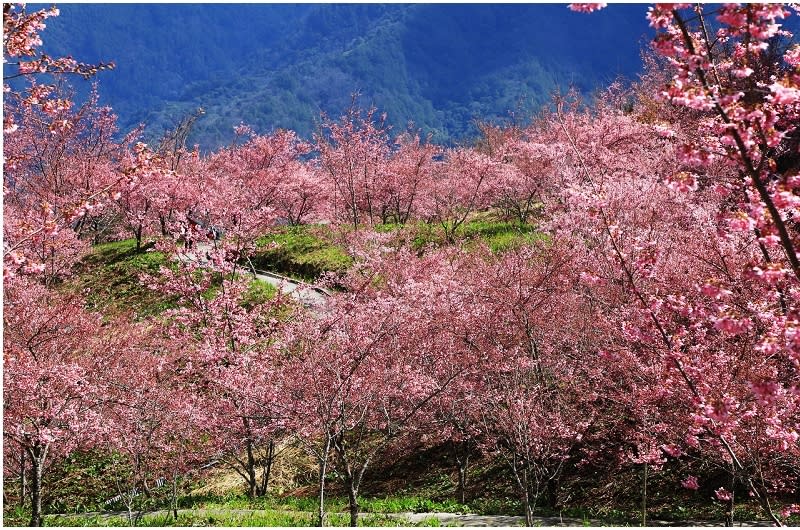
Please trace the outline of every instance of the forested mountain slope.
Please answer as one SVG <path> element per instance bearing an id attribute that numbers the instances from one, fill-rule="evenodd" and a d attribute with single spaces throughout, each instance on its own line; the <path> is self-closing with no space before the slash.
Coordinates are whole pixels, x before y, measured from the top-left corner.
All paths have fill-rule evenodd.
<path id="1" fill-rule="evenodd" d="M 362 104 L 373 103 L 387 113 L 396 130 L 402 130 L 410 120 L 440 142 L 455 142 L 475 135 L 474 119 L 508 119 L 511 113 L 524 118 L 545 102 L 556 87 L 576 86 L 587 92 L 620 75 L 632 77 L 638 72 L 641 37 L 648 31 L 641 6 L 618 6 L 585 18 L 561 5 L 312 5 L 170 5 L 160 4 L 138 5 L 61 5 L 61 16 L 48 21 L 45 45 L 54 56 L 67 53 L 86 61 L 115 61 L 116 69 L 98 76 L 101 100 L 115 109 L 125 130 L 145 121 L 150 135 L 156 135 L 201 105 L 206 111 L 192 139 L 206 149 L 230 142 L 231 128 L 243 120 L 261 131 L 287 127 L 309 136 L 322 110 L 339 115 L 355 91 L 362 92 Z"/>

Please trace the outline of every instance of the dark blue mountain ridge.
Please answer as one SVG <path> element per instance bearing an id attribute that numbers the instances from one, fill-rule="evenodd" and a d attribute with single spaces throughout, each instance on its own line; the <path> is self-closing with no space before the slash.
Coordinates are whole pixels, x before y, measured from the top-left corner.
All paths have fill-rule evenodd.
<path id="1" fill-rule="evenodd" d="M 643 5 L 615 5 L 590 15 L 575 13 L 560 4 L 60 4 L 61 16 L 50 20 L 43 36 L 46 51 L 55 55 L 70 54 L 82 62 L 115 61 L 117 69 L 97 75 L 102 103 L 113 106 L 125 131 L 144 121 L 149 136 L 156 136 L 201 105 L 206 111 L 189 140 L 207 149 L 230 142 L 233 126 L 243 120 L 261 132 L 287 127 L 309 137 L 322 110 L 336 116 L 345 109 L 353 92 L 360 91 L 362 105 L 374 104 L 387 113 L 396 130 L 403 130 L 409 121 L 441 142 L 458 142 L 475 135 L 474 120 L 503 120 L 512 112 L 527 117 L 549 101 L 552 91 L 572 85 L 588 93 L 619 76 L 634 78 L 641 68 L 640 51 L 650 34 Z"/>

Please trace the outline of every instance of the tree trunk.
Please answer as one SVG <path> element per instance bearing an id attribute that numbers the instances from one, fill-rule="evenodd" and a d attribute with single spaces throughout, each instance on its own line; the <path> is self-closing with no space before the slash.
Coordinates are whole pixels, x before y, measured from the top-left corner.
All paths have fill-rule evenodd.
<path id="1" fill-rule="evenodd" d="M 461 505 L 466 503 L 466 491 L 467 472 L 471 453 L 471 449 L 469 439 L 461 442 L 460 447 L 456 449 L 456 461 L 458 469 L 458 492 Z"/>
<path id="2" fill-rule="evenodd" d="M 161 232 L 162 237 L 166 237 L 169 233 L 167 229 L 167 220 L 165 216 L 163 215 L 159 215 L 159 220 Z"/>
<path id="3" fill-rule="evenodd" d="M 511 457 L 508 461 L 513 471 L 513 477 L 516 483 L 518 492 L 525 511 L 525 516 L 526 526 L 533 526 L 533 509 L 530 500 L 530 492 L 528 478 L 528 473 L 526 469 L 521 469 L 517 464 L 517 455 L 513 452 Z"/>
<path id="4" fill-rule="evenodd" d="M 31 517 L 30 526 L 34 527 L 38 527 L 42 526 L 42 483 L 44 459 L 46 455 L 46 447 L 36 446 L 32 449 L 31 460 L 32 465 L 31 488 L 31 506 L 32 512 Z"/>
<path id="5" fill-rule="evenodd" d="M 327 462 L 320 462 L 318 485 L 319 490 L 318 501 L 317 526 L 321 527 L 325 525 L 324 493 L 325 483 L 325 477 L 327 470 Z"/>
<path id="6" fill-rule="evenodd" d="M 120 499 L 124 502 L 127 511 L 128 523 L 131 527 L 135 526 L 139 516 L 134 516 L 134 509 L 135 499 L 138 493 L 136 486 L 136 479 L 129 485 L 123 482 L 125 481 L 120 481 L 119 477 L 115 477 L 116 487 L 120 495 Z M 130 485 L 132 489 L 128 489 Z"/>
<path id="7" fill-rule="evenodd" d="M 559 501 L 560 479 L 560 473 L 559 473 L 549 481 L 546 486 L 547 488 L 547 496 L 548 506 L 553 509 L 560 508 Z"/>
<path id="8" fill-rule="evenodd" d="M 172 497 L 171 502 L 173 510 L 173 515 L 176 522 L 178 518 L 177 492 L 177 475 L 173 475 L 172 488 Z"/>
<path id="9" fill-rule="evenodd" d="M 265 496 L 267 492 L 273 463 L 275 456 L 275 445 L 274 440 L 270 440 L 268 447 L 267 456 L 263 464 L 261 484 L 257 491 L 258 496 Z"/>
<path id="10" fill-rule="evenodd" d="M 459 492 L 459 499 L 461 504 L 466 504 L 466 491 L 465 493 L 466 485 L 466 476 L 467 466 L 466 461 L 463 465 L 459 465 L 459 482 L 458 486 Z"/>
<path id="11" fill-rule="evenodd" d="M 735 517 L 735 488 L 736 478 L 735 471 L 731 470 L 730 491 L 730 498 L 728 502 L 727 511 L 725 515 L 725 527 L 731 527 L 734 525 Z"/>
<path id="12" fill-rule="evenodd" d="M 350 517 L 350 527 L 358 527 L 358 513 L 359 507 L 357 497 L 358 489 L 354 482 L 351 478 L 348 478 L 348 494 Z"/>
<path id="13" fill-rule="evenodd" d="M 20 464 L 20 507 L 24 509 L 25 503 L 25 498 L 27 495 L 27 479 L 26 466 L 27 468 L 26 453 L 24 449 L 21 451 Z"/>
<path id="14" fill-rule="evenodd" d="M 526 526 L 530 527 L 533 526 L 533 508 L 531 502 L 529 479 L 527 470 L 523 469 L 522 478 L 522 487 L 523 493 L 522 497 L 525 513 Z"/>
<path id="15" fill-rule="evenodd" d="M 734 526 L 735 517 L 734 510 L 735 512 L 734 497 L 734 493 L 735 492 L 731 491 L 731 497 L 728 503 L 728 507 L 726 517 L 725 526 L 730 527 Z"/>
<path id="16" fill-rule="evenodd" d="M 255 460 L 253 452 L 253 445 L 252 440 L 248 438 L 246 442 L 247 458 L 247 470 L 246 470 L 248 478 L 248 496 L 250 499 L 254 499 L 256 495 L 256 491 L 257 483 L 255 465 Z"/>
<path id="17" fill-rule="evenodd" d="M 136 245 L 135 249 L 138 253 L 141 249 L 143 228 L 141 225 L 136 229 L 134 231 Z"/>
<path id="18" fill-rule="evenodd" d="M 358 492 L 362 478 L 370 459 L 365 460 L 361 467 L 354 470 L 352 462 L 348 462 L 346 450 L 346 445 L 343 439 L 343 435 L 340 435 L 340 439 L 335 442 L 335 447 L 344 472 L 345 484 L 348 491 L 348 496 L 350 516 L 350 526 L 354 527 L 358 526 L 358 512 L 359 508 L 358 501 Z"/>
<path id="19" fill-rule="evenodd" d="M 642 526 L 645 527 L 647 526 L 647 493 L 648 471 L 648 465 L 645 461 L 643 472 L 643 480 L 642 503 Z"/>
<path id="20" fill-rule="evenodd" d="M 528 491 L 526 487 L 523 497 L 523 501 L 525 512 L 525 519 L 527 527 L 533 527 L 533 508 L 530 502 L 530 496 Z"/>
<path id="21" fill-rule="evenodd" d="M 319 472 L 318 489 L 319 487 L 318 501 L 317 526 L 321 527 L 325 525 L 324 493 L 325 487 L 325 479 L 327 471 L 328 456 L 330 449 L 331 441 L 329 437 L 326 441 L 325 453 L 319 459 Z"/>

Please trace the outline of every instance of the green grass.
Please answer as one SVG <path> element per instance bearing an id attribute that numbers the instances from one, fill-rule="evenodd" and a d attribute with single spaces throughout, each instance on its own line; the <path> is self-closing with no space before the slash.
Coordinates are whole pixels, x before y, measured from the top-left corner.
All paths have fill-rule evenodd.
<path id="1" fill-rule="evenodd" d="M 276 497 L 270 496 L 251 499 L 242 493 L 232 493 L 222 496 L 211 495 L 207 496 L 189 496 L 179 499 L 180 508 L 216 510 L 221 509 L 244 509 L 277 510 L 304 512 L 312 512 L 317 510 L 317 497 Z M 348 505 L 347 500 L 343 497 L 332 497 L 326 497 L 326 511 L 333 512 L 341 512 L 346 510 Z"/>
<path id="2" fill-rule="evenodd" d="M 517 498 L 501 497 L 481 498 L 470 500 L 469 505 L 473 513 L 484 515 L 519 515 L 524 513 L 522 504 Z"/>
<path id="3" fill-rule="evenodd" d="M 93 310 L 100 310 L 109 314 L 115 315 L 131 311 L 136 318 L 142 319 L 160 314 L 165 310 L 177 307 L 179 302 L 174 298 L 149 288 L 140 281 L 140 274 L 145 273 L 157 276 L 162 266 L 174 267 L 163 253 L 151 250 L 146 246 L 138 253 L 135 248 L 135 240 L 129 239 L 94 246 L 86 257 L 79 264 L 77 277 L 71 288 L 87 293 L 87 306 Z M 259 280 L 253 280 L 244 296 L 243 304 L 251 306 L 259 304 L 274 298 L 278 290 L 269 283 Z M 212 285 L 201 295 L 208 300 L 213 299 L 218 293 L 224 277 L 218 273 L 212 275 Z"/>
<path id="4" fill-rule="evenodd" d="M 140 282 L 140 273 L 158 274 L 161 265 L 168 265 L 165 255 L 146 246 L 141 252 L 136 252 L 134 239 L 96 245 L 78 266 L 77 277 L 72 287 L 87 293 L 87 304 L 90 309 L 102 310 L 107 313 L 114 314 L 133 312 L 136 317 L 141 318 L 156 315 L 169 308 L 175 307 L 175 300 L 161 293 L 149 289 Z"/>
<path id="5" fill-rule="evenodd" d="M 306 514 L 296 514 L 266 511 L 238 513 L 222 510 L 214 512 L 180 513 L 177 521 L 170 515 L 159 515 L 152 518 L 152 525 L 148 520 L 140 526 L 210 526 L 243 527 L 265 526 L 274 527 L 302 527 L 311 525 L 311 517 Z"/>
<path id="6" fill-rule="evenodd" d="M 435 512 L 470 513 L 470 506 L 462 504 L 454 500 L 435 501 L 428 498 L 416 496 L 404 496 L 402 497 L 393 497 L 360 499 L 359 502 L 362 510 L 366 512 L 385 513 L 398 513 L 403 512 L 424 513 Z"/>
<path id="7" fill-rule="evenodd" d="M 137 526 L 146 527 L 187 526 L 250 527 L 303 527 L 314 526 L 312 513 L 291 512 L 275 510 L 252 511 L 235 508 L 200 509 L 190 512 L 185 511 L 179 512 L 177 520 L 170 514 L 164 512 L 144 514 L 138 522 Z M 98 527 L 121 527 L 128 526 L 128 519 L 126 514 L 103 515 L 87 514 L 68 516 L 45 516 L 45 526 Z M 359 517 L 359 526 L 370 527 L 376 526 L 385 527 L 410 526 L 442 526 L 436 517 L 429 517 L 414 525 L 405 518 L 380 514 L 365 514 Z M 328 513 L 326 517 L 328 526 L 349 526 L 349 513 Z"/>
<path id="8" fill-rule="evenodd" d="M 177 522 L 165 511 L 145 514 L 139 522 L 138 526 L 311 526 L 316 508 L 316 497 L 270 497 L 251 500 L 239 493 L 222 496 L 183 497 L 179 502 L 181 509 Z M 482 515 L 521 515 L 520 505 L 512 499 L 486 500 L 474 500 L 465 506 L 453 500 L 435 501 L 421 496 L 395 496 L 359 498 L 360 511 L 359 526 L 442 526 L 441 522 L 432 516 L 412 525 L 401 513 L 428 513 L 432 512 L 475 513 Z M 571 507 L 558 512 L 545 509 L 536 510 L 539 516 L 560 516 L 584 521 L 584 525 L 597 524 L 627 525 L 639 522 L 640 514 L 635 510 Z M 46 526 L 127 526 L 127 515 L 118 513 L 110 516 L 91 514 L 45 517 Z M 340 496 L 326 498 L 327 523 L 332 526 L 348 526 L 347 499 Z M 685 507 L 675 506 L 671 517 L 666 513 L 651 512 L 648 518 L 683 521 L 696 518 L 717 521 L 721 520 Z M 30 514 L 11 509 L 4 514 L 6 526 L 25 526 Z M 764 519 L 757 511 L 748 512 L 749 504 L 743 503 L 737 510 L 737 521 Z M 799 518 L 795 515 L 788 523 L 797 524 Z"/>
<path id="9" fill-rule="evenodd" d="M 481 243 L 487 245 L 493 253 L 500 253 L 545 239 L 546 235 L 538 231 L 536 227 L 529 224 L 521 225 L 517 223 L 493 219 L 489 216 L 484 216 L 468 221 L 457 229 L 454 236 L 457 243 L 463 244 L 468 248 Z M 380 233 L 396 233 L 399 239 L 411 245 L 415 250 L 421 250 L 429 246 L 440 247 L 448 244 L 443 228 L 435 223 L 416 222 L 405 225 L 391 224 L 375 225 L 374 230 Z"/>
<path id="10" fill-rule="evenodd" d="M 274 298 L 278 293 L 278 288 L 265 281 L 257 279 L 253 279 L 249 285 L 247 291 L 243 294 L 242 304 L 246 307 L 256 306 L 264 303 Z"/>
<path id="11" fill-rule="evenodd" d="M 14 526 L 16 527 L 27 526 L 30 521 L 31 515 L 30 509 L 21 507 L 18 505 L 10 506 L 6 504 L 3 511 L 3 526 Z"/>
<path id="12" fill-rule="evenodd" d="M 246 527 L 258 526 L 285 527 L 311 526 L 311 518 L 309 514 L 295 513 L 286 513 L 273 511 L 241 512 L 220 509 L 211 511 L 199 511 L 191 513 L 179 512 L 177 520 L 171 515 L 163 512 L 143 515 L 136 526 L 153 527 L 176 526 L 180 527 L 197 526 Z M 109 516 L 91 515 L 65 516 L 50 516 L 45 519 L 45 526 L 123 527 L 129 525 L 127 514 Z"/>
<path id="13" fill-rule="evenodd" d="M 533 225 L 520 225 L 516 223 L 479 220 L 473 220 L 460 227 L 458 235 L 466 240 L 483 242 L 495 253 L 500 253 L 545 239 L 545 235 L 537 231 Z"/>
<path id="14" fill-rule="evenodd" d="M 312 512 L 317 510 L 317 497 L 271 497 L 251 499 L 242 494 L 232 494 L 222 497 L 186 497 L 179 501 L 181 507 L 196 509 L 268 509 L 303 512 Z M 459 503 L 454 500 L 435 501 L 421 496 L 388 496 L 384 497 L 359 497 L 359 511 L 374 514 L 392 514 L 408 512 L 415 513 L 442 512 L 463 513 L 470 513 L 470 506 Z M 348 500 L 342 496 L 327 496 L 325 500 L 326 512 L 344 512 L 348 510 Z"/>
<path id="15" fill-rule="evenodd" d="M 258 240 L 256 253 L 251 259 L 256 268 L 276 272 L 307 281 L 314 281 L 325 272 L 341 272 L 350 267 L 354 261 L 342 247 L 334 242 L 334 235 L 330 227 L 318 225 L 305 225 L 293 227 L 284 227 Z M 483 214 L 459 227 L 455 235 L 457 241 L 469 247 L 481 243 L 486 244 L 492 252 L 499 253 L 541 240 L 546 237 L 533 226 L 499 220 L 488 214 Z M 399 244 L 408 244 L 417 251 L 429 246 L 443 246 L 448 244 L 442 227 L 434 223 L 414 222 L 405 225 L 393 224 L 379 224 L 372 227 L 375 232 L 396 234 Z"/>
<path id="16" fill-rule="evenodd" d="M 278 506 L 275 502 L 272 497 L 258 497 L 254 499 L 248 498 L 246 494 L 238 492 L 231 492 L 225 495 L 189 495 L 183 496 L 178 499 L 178 508 L 183 509 L 274 509 Z M 308 511 L 306 510 L 296 510 L 299 511 Z"/>
<path id="17" fill-rule="evenodd" d="M 343 248 L 332 242 L 332 234 L 329 228 L 317 225 L 304 225 L 293 227 L 285 227 L 269 235 L 260 238 L 257 243 L 258 249 L 256 253 L 251 259 L 256 268 L 276 272 L 307 281 L 314 281 L 322 274 L 329 271 L 336 272 L 344 271 L 352 265 L 353 261 Z"/>
<path id="18" fill-rule="evenodd" d="M 43 526 L 50 527 L 59 527 L 63 526 L 76 527 L 120 527 L 129 526 L 127 519 L 119 517 L 105 517 L 98 515 L 83 515 L 79 516 L 45 516 L 43 520 Z"/>

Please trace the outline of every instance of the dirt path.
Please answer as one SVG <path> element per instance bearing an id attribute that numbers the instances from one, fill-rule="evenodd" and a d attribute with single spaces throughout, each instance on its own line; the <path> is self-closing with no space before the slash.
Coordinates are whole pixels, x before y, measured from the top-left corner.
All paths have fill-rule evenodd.
<path id="1" fill-rule="evenodd" d="M 413 524 L 435 516 L 444 525 L 454 524 L 458 526 L 471 527 L 520 527 L 525 526 L 525 516 L 487 515 L 440 513 L 409 513 L 405 514 L 394 514 L 404 518 Z M 534 526 L 555 527 L 609 526 L 611 524 L 600 520 L 562 517 L 534 517 Z M 708 521 L 670 521 L 648 520 L 648 527 L 681 527 L 685 526 L 698 527 L 709 527 L 724 526 L 724 522 Z M 751 521 L 749 522 L 736 522 L 733 526 L 746 527 L 759 526 L 772 527 L 771 521 Z"/>
<path id="2" fill-rule="evenodd" d="M 331 295 L 328 291 L 320 287 L 284 276 L 273 272 L 258 270 L 253 271 L 255 278 L 270 284 L 277 288 L 282 294 L 287 294 L 307 307 L 319 308 L 325 305 L 327 297 Z M 205 258 L 206 252 L 211 249 L 211 244 L 196 242 L 192 251 L 179 254 L 179 260 L 199 262 L 201 265 L 208 262 Z"/>

